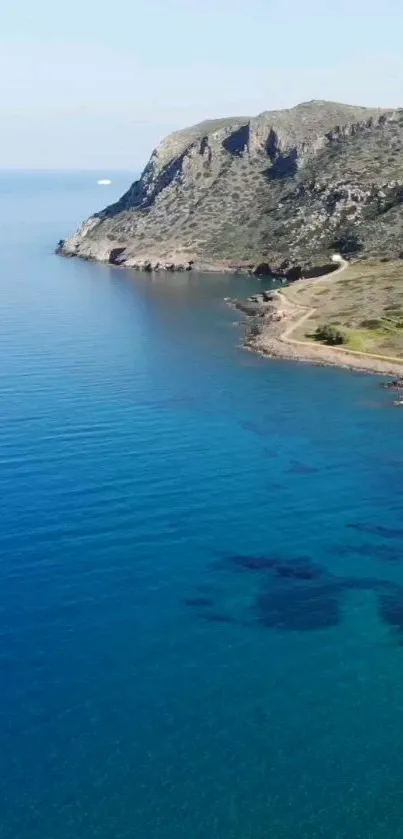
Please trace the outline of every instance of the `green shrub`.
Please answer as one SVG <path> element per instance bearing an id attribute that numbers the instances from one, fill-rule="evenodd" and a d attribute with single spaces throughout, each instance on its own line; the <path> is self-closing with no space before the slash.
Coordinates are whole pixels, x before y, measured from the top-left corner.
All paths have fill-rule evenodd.
<path id="1" fill-rule="evenodd" d="M 346 227 L 343 229 L 339 229 L 338 233 L 331 242 L 332 248 L 343 255 L 355 254 L 362 250 L 362 244 L 353 228 Z"/>
<path id="2" fill-rule="evenodd" d="M 346 339 L 344 333 L 335 326 L 328 324 L 324 324 L 326 325 L 318 326 L 314 333 L 314 338 L 315 340 L 326 344 L 332 346 L 336 346 L 345 343 Z"/>

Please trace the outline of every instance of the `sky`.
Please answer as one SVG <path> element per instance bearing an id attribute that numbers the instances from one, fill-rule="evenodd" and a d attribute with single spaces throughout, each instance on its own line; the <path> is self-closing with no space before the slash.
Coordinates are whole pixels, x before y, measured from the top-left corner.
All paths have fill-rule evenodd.
<path id="1" fill-rule="evenodd" d="M 84 0 L 71 0 L 60 5 L 52 0 L 15 0 L 6 4 L 0 19 L 0 169 L 83 169 L 140 171 L 154 148 L 167 133 L 208 118 L 232 115 L 251 115 L 313 99 L 327 99 L 354 104 L 395 107 L 403 104 L 403 3 L 399 0 L 268 0 Z"/>

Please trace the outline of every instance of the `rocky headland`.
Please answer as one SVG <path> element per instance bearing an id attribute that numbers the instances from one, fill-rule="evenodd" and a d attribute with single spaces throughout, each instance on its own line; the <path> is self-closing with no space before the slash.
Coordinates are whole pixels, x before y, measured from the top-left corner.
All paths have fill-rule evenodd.
<path id="1" fill-rule="evenodd" d="M 88 219 L 77 233 L 59 243 L 59 253 L 145 270 L 253 271 L 262 276 L 275 274 L 291 281 L 315 269 L 321 274 L 333 251 L 360 258 L 371 256 L 394 258 L 402 252 L 403 192 L 403 111 L 365 108 L 313 100 L 288 110 L 265 112 L 256 117 L 238 117 L 208 121 L 168 136 L 154 151 L 142 174 L 119 201 Z"/>
<path id="2" fill-rule="evenodd" d="M 59 242 L 57 251 L 65 256 L 98 260 L 118 266 L 148 271 L 248 272 L 262 279 L 275 277 L 285 287 L 236 304 L 246 315 L 246 345 L 253 350 L 274 356 L 403 376 L 403 110 L 371 109 L 313 100 L 287 110 L 205 122 L 170 135 L 155 149 L 141 176 L 117 202 L 90 217 L 75 234 Z"/>

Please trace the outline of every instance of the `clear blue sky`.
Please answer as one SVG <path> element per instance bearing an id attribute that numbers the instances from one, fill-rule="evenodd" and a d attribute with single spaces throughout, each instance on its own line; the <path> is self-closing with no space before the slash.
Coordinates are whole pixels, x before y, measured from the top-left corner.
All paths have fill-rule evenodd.
<path id="1" fill-rule="evenodd" d="M 234 114 L 250 115 L 268 109 L 287 107 L 316 97 L 358 104 L 392 106 L 403 105 L 403 0 L 247 0 L 69 0 L 61 5 L 53 0 L 11 0 L 2 11 L 0 29 L 0 168 L 50 168 L 141 169 L 158 140 L 170 131 L 207 118 Z"/>

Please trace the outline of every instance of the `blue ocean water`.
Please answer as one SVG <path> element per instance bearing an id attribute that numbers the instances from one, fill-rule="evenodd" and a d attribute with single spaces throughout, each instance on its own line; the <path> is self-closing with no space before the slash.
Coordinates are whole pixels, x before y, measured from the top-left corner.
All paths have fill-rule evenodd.
<path id="1" fill-rule="evenodd" d="M 130 182 L 130 173 L 117 175 L 107 192 L 96 185 L 97 173 L 12 173 L 0 175 L 1 294 L 0 299 L 0 556 L 0 839 L 118 839 L 141 836 L 150 839 L 342 839 L 403 837 L 403 417 L 373 377 L 257 358 L 239 348 L 241 333 L 222 297 L 250 293 L 254 284 L 245 278 L 179 275 L 151 277 L 53 255 L 54 244 L 92 211 L 118 196 Z"/>

